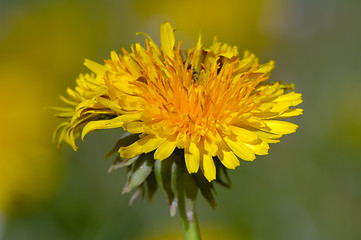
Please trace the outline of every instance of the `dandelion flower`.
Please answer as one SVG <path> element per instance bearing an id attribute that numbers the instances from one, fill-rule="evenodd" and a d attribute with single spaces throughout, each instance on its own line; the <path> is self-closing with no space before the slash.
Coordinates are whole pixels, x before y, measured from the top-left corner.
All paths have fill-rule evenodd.
<path id="1" fill-rule="evenodd" d="M 294 107 L 302 102 L 301 94 L 293 92 L 294 85 L 280 82 L 267 82 L 274 65 L 273 61 L 261 65 L 255 55 L 246 50 L 241 56 L 236 48 L 219 42 L 215 39 L 209 48 L 203 47 L 200 37 L 196 45 L 184 52 L 181 49 L 181 41 L 176 46 L 173 27 L 167 22 L 160 29 L 161 48 L 146 33 L 145 47 L 138 43 L 132 46 L 130 52 L 123 49 L 121 55 L 111 51 L 111 57 L 102 64 L 85 59 L 85 64 L 92 73 L 78 76 L 76 89 L 67 89 L 68 97 L 60 97 L 69 107 L 56 108 L 57 116 L 64 119 L 54 133 L 54 141 L 58 144 L 65 142 L 77 150 L 75 140 L 80 136 L 84 140 L 85 135 L 94 130 L 118 128 L 125 130 L 126 134 L 122 136 L 107 156 L 116 153 L 117 157 L 112 168 L 127 167 L 128 179 L 122 192 L 129 192 L 136 189 L 131 202 L 141 193 L 151 199 L 158 186 L 163 190 L 170 206 L 170 213 L 173 217 L 178 207 L 183 226 L 184 239 L 200 239 L 195 207 L 198 189 L 214 208 L 213 181 L 229 187 L 230 183 L 226 169 L 234 169 L 240 165 L 240 160 L 253 161 L 257 155 L 268 155 L 269 144 L 278 142 L 283 135 L 295 132 L 297 125 L 283 120 L 302 114 L 302 109 Z"/>
<path id="2" fill-rule="evenodd" d="M 120 158 L 128 160 L 149 153 L 157 160 L 166 161 L 176 149 L 182 150 L 186 168 L 189 173 L 202 172 L 208 181 L 216 180 L 216 162 L 220 162 L 225 168 L 233 169 L 240 165 L 239 159 L 252 162 L 257 155 L 268 155 L 269 144 L 278 142 L 282 135 L 295 132 L 298 125 L 282 120 L 302 114 L 302 109 L 292 108 L 302 102 L 301 94 L 293 92 L 294 85 L 280 82 L 267 82 L 274 65 L 273 61 L 261 65 L 255 55 L 246 50 L 241 56 L 236 48 L 220 42 L 216 39 L 208 49 L 203 46 L 200 37 L 197 44 L 183 53 L 181 49 L 181 42 L 175 44 L 174 30 L 169 23 L 161 24 L 160 34 L 161 48 L 146 34 L 145 47 L 138 43 L 132 45 L 130 53 L 123 49 L 121 55 L 111 51 L 111 58 L 100 64 L 85 59 L 85 65 L 91 70 L 91 74 L 80 75 L 75 90 L 67 89 L 68 98 L 61 97 L 70 107 L 60 108 L 58 116 L 66 119 L 57 129 L 53 137 L 58 143 L 67 142 L 76 150 L 75 139 L 81 134 L 82 140 L 88 132 L 99 129 L 122 128 L 135 137 L 125 145 L 121 141 L 117 145 Z"/>

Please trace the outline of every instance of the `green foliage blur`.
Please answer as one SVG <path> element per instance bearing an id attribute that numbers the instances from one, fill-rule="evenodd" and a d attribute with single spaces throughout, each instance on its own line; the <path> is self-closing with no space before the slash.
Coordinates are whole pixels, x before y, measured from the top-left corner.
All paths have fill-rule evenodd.
<path id="1" fill-rule="evenodd" d="M 214 211 L 200 196 L 196 205 L 204 239 L 259 240 L 316 240 L 361 239 L 361 93 L 361 31 L 358 26 L 361 21 L 361 2 L 349 0 L 315 1 L 289 0 L 257 1 L 215 0 L 156 1 L 136 0 L 132 1 L 54 0 L 12 1 L 0 0 L 0 224 L 0 240 L 124 239 L 128 240 L 181 239 L 180 221 L 177 217 L 171 218 L 165 198 L 159 191 L 152 203 L 144 203 L 138 199 L 129 207 L 130 194 L 120 194 L 127 178 L 124 169 L 107 173 L 113 160 L 104 160 L 105 155 L 113 146 L 121 134 L 121 130 L 107 130 L 88 134 L 85 143 L 78 141 L 79 149 L 76 153 L 67 145 L 58 150 L 51 142 L 52 131 L 60 122 L 47 107 L 60 105 L 59 95 L 64 94 L 67 87 L 74 87 L 78 73 L 89 71 L 82 65 L 85 58 L 100 62 L 107 58 L 111 50 L 130 49 L 131 44 L 144 41 L 144 36 L 135 36 L 136 32 L 146 32 L 159 44 L 159 24 L 168 21 L 176 28 L 176 38 L 183 41 L 184 49 L 196 43 L 200 32 L 205 46 L 209 46 L 216 34 L 219 41 L 238 46 L 240 52 L 249 49 L 259 57 L 261 62 L 276 60 L 276 67 L 271 76 L 271 81 L 281 80 L 287 83 L 295 83 L 296 91 L 303 94 L 304 115 L 291 120 L 299 125 L 297 132 L 282 138 L 280 143 L 271 145 L 270 155 L 258 157 L 254 162 L 242 162 L 240 167 L 231 172 L 232 188 L 227 190 L 217 185 L 217 207 Z"/>

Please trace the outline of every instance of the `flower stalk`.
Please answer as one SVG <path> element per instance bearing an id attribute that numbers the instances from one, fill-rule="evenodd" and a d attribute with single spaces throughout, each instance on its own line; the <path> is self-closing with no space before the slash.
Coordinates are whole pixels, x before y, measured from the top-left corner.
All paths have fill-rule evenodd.
<path id="1" fill-rule="evenodd" d="M 6 222 L 5 215 L 0 209 L 0 240 L 3 240 L 5 227 Z"/>
<path id="2" fill-rule="evenodd" d="M 198 220 L 195 207 L 194 208 L 190 210 L 186 210 L 186 205 L 184 201 L 179 201 L 178 208 L 179 215 L 181 220 L 182 227 L 182 231 L 184 240 L 200 240 L 201 238 L 199 227 Z"/>

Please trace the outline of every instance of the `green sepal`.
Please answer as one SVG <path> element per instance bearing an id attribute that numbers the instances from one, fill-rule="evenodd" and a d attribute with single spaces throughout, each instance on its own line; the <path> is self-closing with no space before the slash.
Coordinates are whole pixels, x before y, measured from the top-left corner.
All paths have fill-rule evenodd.
<path id="1" fill-rule="evenodd" d="M 171 171 L 173 162 L 171 158 L 172 157 L 169 158 L 162 161 L 158 160 L 155 160 L 154 169 L 155 176 L 159 187 L 165 193 L 168 203 L 171 204 L 173 200 L 174 196 L 174 194 L 171 189 Z"/>
<path id="2" fill-rule="evenodd" d="M 145 189 L 147 196 L 148 200 L 151 201 L 157 189 L 157 182 L 155 176 L 154 171 L 152 171 L 146 180 L 145 185 Z"/>
<path id="3" fill-rule="evenodd" d="M 174 205 L 175 196 L 171 188 L 171 175 L 172 167 L 175 162 L 173 159 L 173 154 L 168 158 L 166 159 L 161 161 L 159 160 L 155 160 L 154 169 L 155 177 L 159 187 L 163 191 L 170 206 Z"/>
<path id="4" fill-rule="evenodd" d="M 139 140 L 139 136 L 138 134 L 134 134 L 126 135 L 129 133 L 125 133 L 121 139 L 119 139 L 111 151 L 108 152 L 105 158 L 106 159 L 107 159 L 112 155 L 116 153 L 118 153 L 119 148 L 121 147 L 128 146 L 138 140 Z"/>
<path id="5" fill-rule="evenodd" d="M 154 160 L 152 154 L 147 153 L 149 154 L 142 154 L 133 165 L 131 171 L 129 171 L 127 183 L 123 189 L 123 193 L 129 192 L 135 188 L 141 185 L 147 178 L 150 174 L 153 168 Z"/>
<path id="6" fill-rule="evenodd" d="M 171 189 L 174 194 L 174 199 L 171 205 L 170 206 L 170 215 L 173 216 L 176 214 L 176 209 L 177 211 L 178 204 L 183 204 L 178 202 L 183 201 L 184 195 L 184 182 L 183 173 L 184 169 L 180 164 L 181 161 L 179 156 L 173 153 L 173 157 L 174 161 L 172 165 L 171 172 Z"/>
<path id="7" fill-rule="evenodd" d="M 138 198 L 140 194 L 141 195 L 143 199 L 144 197 L 144 185 L 142 185 L 144 184 L 140 185 L 132 195 L 129 201 L 129 205 L 132 205 L 136 198 Z"/>
<path id="8" fill-rule="evenodd" d="M 186 213 L 189 222 L 193 222 L 194 220 L 194 216 L 196 200 L 198 191 L 198 187 L 195 181 L 194 180 L 193 176 L 186 171 L 184 171 L 184 201 Z"/>
<path id="9" fill-rule="evenodd" d="M 193 219 L 193 215 L 195 208 L 195 204 L 198 190 L 198 186 L 194 180 L 192 175 L 187 172 L 184 162 L 181 156 L 176 154 L 172 154 L 170 158 L 163 161 L 156 161 L 155 166 L 155 173 L 158 184 L 165 194 L 167 198 L 168 202 L 170 206 L 170 215 L 173 216 L 176 214 L 177 208 L 183 209 L 184 212 L 179 214 L 185 214 L 192 223 Z"/>
<path id="10" fill-rule="evenodd" d="M 223 186 L 227 188 L 231 188 L 231 181 L 227 171 L 227 168 L 222 164 L 218 161 L 216 161 L 217 165 L 216 166 L 216 176 L 217 176 L 215 181 Z M 221 179 L 223 178 L 222 176 L 226 177 L 225 178 L 225 180 Z"/>
<path id="11" fill-rule="evenodd" d="M 183 218 L 187 218 L 187 223 L 193 223 L 195 220 L 195 208 L 196 200 L 198 189 L 196 182 L 194 181 L 193 174 L 189 174 L 186 168 L 183 160 L 180 156 L 175 154 L 174 158 L 175 160 L 172 166 L 171 184 L 171 188 L 175 196 L 173 203 L 170 208 L 171 216 L 174 216 L 178 207 L 179 213 Z"/>
<path id="12" fill-rule="evenodd" d="M 139 136 L 138 134 L 134 134 L 126 135 L 129 133 L 125 133 L 121 139 L 119 139 L 111 151 L 109 151 L 105 158 L 106 159 L 107 159 L 112 155 L 116 153 L 118 153 L 119 148 L 122 147 L 127 146 L 133 143 L 138 140 L 139 140 Z M 136 156 L 132 158 L 121 158 L 118 154 L 112 165 L 109 169 L 108 172 L 110 172 L 115 169 L 122 168 L 122 167 L 132 165 L 139 157 L 140 156 Z"/>
<path id="13" fill-rule="evenodd" d="M 129 159 L 127 158 L 122 158 L 119 156 L 117 156 L 117 157 L 113 163 L 113 164 L 108 170 L 108 172 L 110 172 L 116 169 L 121 168 L 125 166 L 129 166 L 135 162 L 139 157 L 140 156 L 136 156 L 134 157 Z"/>
<path id="14" fill-rule="evenodd" d="M 211 206 L 213 208 L 217 207 L 216 206 L 216 204 L 212 191 L 214 190 L 213 188 L 213 184 L 206 179 L 201 171 L 199 171 L 195 174 L 193 174 L 194 179 L 201 192 L 203 196 L 208 202 Z"/>

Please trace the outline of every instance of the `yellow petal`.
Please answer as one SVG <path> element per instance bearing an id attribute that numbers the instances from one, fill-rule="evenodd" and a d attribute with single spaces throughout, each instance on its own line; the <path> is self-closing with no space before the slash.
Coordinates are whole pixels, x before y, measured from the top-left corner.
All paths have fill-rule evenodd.
<path id="1" fill-rule="evenodd" d="M 116 118 L 109 120 L 101 120 L 88 122 L 82 130 L 81 139 L 84 140 L 85 135 L 92 131 L 100 129 L 108 129 L 122 127 L 122 126 L 124 122 L 122 119 L 118 119 L 121 117 L 116 117 Z"/>
<path id="2" fill-rule="evenodd" d="M 271 133 L 259 130 L 253 130 L 253 132 L 257 134 L 260 138 L 265 139 L 278 139 L 283 136 L 279 134 L 277 134 Z"/>
<path id="3" fill-rule="evenodd" d="M 266 74 L 272 71 L 275 67 L 275 63 L 272 59 L 271 61 L 265 64 L 261 65 L 260 66 L 260 67 L 253 72 L 257 73 L 264 73 Z"/>
<path id="4" fill-rule="evenodd" d="M 139 32 L 135 35 L 139 35 L 142 34 L 146 36 L 149 40 L 149 44 L 151 49 L 152 56 L 155 61 L 159 63 L 161 63 L 160 59 L 159 58 L 159 57 L 161 54 L 157 44 L 155 43 L 149 35 L 143 32 Z"/>
<path id="5" fill-rule="evenodd" d="M 200 153 L 198 148 L 194 142 L 191 142 L 190 145 L 185 148 L 185 154 L 184 152 L 186 166 L 189 173 L 195 173 L 198 171 L 199 167 L 200 157 Z"/>
<path id="6" fill-rule="evenodd" d="M 218 150 L 217 155 L 222 164 L 226 167 L 230 169 L 236 169 L 234 168 L 240 165 L 239 161 L 225 142 L 221 142 L 218 146 Z"/>
<path id="7" fill-rule="evenodd" d="M 230 151 L 222 151 L 222 155 L 220 155 L 220 160 L 222 164 L 226 167 L 230 169 L 236 169 L 234 168 L 240 165 L 239 161 L 235 155 Z"/>
<path id="8" fill-rule="evenodd" d="M 111 55 L 110 53 L 112 61 L 119 62 L 120 60 L 118 54 L 117 55 L 116 51 L 112 50 L 114 51 L 111 51 Z"/>
<path id="9" fill-rule="evenodd" d="M 126 131 L 134 134 L 141 133 L 145 130 L 143 129 L 144 123 L 142 122 L 136 121 L 132 121 L 134 122 L 128 122 L 124 123 L 123 127 Z"/>
<path id="10" fill-rule="evenodd" d="M 302 94 L 293 92 L 289 92 L 291 93 L 284 94 L 277 97 L 274 101 L 275 102 L 280 102 L 285 101 L 290 102 L 291 107 L 292 106 L 295 106 L 301 103 L 302 103 Z"/>
<path id="11" fill-rule="evenodd" d="M 224 138 L 224 139 L 227 144 L 236 155 L 242 159 L 248 161 L 252 161 L 255 159 L 255 155 L 253 151 L 243 142 L 239 140 L 235 141 L 233 141 L 227 137 Z"/>
<path id="12" fill-rule="evenodd" d="M 204 59 L 204 56 L 203 47 L 201 43 L 201 34 L 199 34 L 198 43 L 197 41 L 196 49 L 194 54 L 196 54 L 196 57 L 194 65 L 194 69 L 198 72 L 200 72 L 201 68 L 201 64 Z"/>
<path id="13" fill-rule="evenodd" d="M 223 48 L 227 51 L 220 53 L 220 56 L 222 56 L 230 59 L 235 56 L 238 55 L 238 51 L 236 47 L 231 48 L 230 46 L 229 48 L 227 48 L 229 47 Z M 223 46 L 225 46 L 224 44 Z"/>
<path id="14" fill-rule="evenodd" d="M 159 147 L 165 140 L 164 138 L 159 138 L 153 135 L 148 135 L 144 137 L 143 137 L 137 141 L 130 145 L 125 147 L 120 147 L 118 152 L 120 153 L 120 157 L 126 158 L 130 158 L 134 157 L 143 153 L 147 153 L 152 151 Z"/>
<path id="15" fill-rule="evenodd" d="M 299 108 L 297 109 L 290 109 L 286 111 L 278 116 L 280 118 L 287 118 L 297 116 L 302 114 L 303 113 L 303 109 L 299 109 Z"/>
<path id="16" fill-rule="evenodd" d="M 90 69 L 90 70 L 98 75 L 104 75 L 104 74 L 107 70 L 107 68 L 105 66 L 88 59 L 85 59 L 84 64 L 86 67 Z"/>
<path id="17" fill-rule="evenodd" d="M 169 157 L 173 152 L 175 148 L 176 147 L 175 142 L 170 141 L 166 140 L 158 147 L 154 154 L 154 159 L 159 160 L 163 160 Z"/>
<path id="18" fill-rule="evenodd" d="M 137 156 L 138 156 L 143 153 L 142 150 L 142 145 L 139 144 L 139 141 L 141 140 L 139 140 L 126 147 L 120 147 L 118 151 L 120 155 L 120 157 L 125 158 L 131 158 Z"/>
<path id="19" fill-rule="evenodd" d="M 264 123 L 271 129 L 269 132 L 277 134 L 289 134 L 295 132 L 298 127 L 297 125 L 289 122 L 276 120 L 264 120 Z"/>
<path id="20" fill-rule="evenodd" d="M 66 98 L 67 97 L 60 96 L 60 99 L 67 104 L 72 106 L 76 106 L 77 104 L 77 102 L 71 100 Z M 70 88 L 70 93 L 72 91 Z"/>
<path id="21" fill-rule="evenodd" d="M 175 42 L 175 40 L 172 26 L 167 22 L 168 23 L 161 24 L 160 30 L 160 34 L 161 48 L 164 53 L 170 57 L 173 57 L 173 49 Z"/>
<path id="22" fill-rule="evenodd" d="M 135 77 L 126 72 L 117 72 L 119 73 L 109 72 L 109 71 L 104 74 L 106 82 L 109 83 L 110 86 L 118 91 L 120 91 L 123 93 L 132 94 L 136 93 L 137 88 L 130 84 L 128 84 L 138 78 L 137 77 L 136 75 Z"/>
<path id="23" fill-rule="evenodd" d="M 258 136 L 254 133 L 246 129 L 238 127 L 232 126 L 230 126 L 230 130 L 235 134 L 237 135 L 237 139 L 239 139 L 245 142 L 254 142 L 258 140 Z"/>
<path id="24" fill-rule="evenodd" d="M 252 150 L 255 154 L 260 155 L 267 155 L 268 153 L 269 146 L 267 142 L 265 141 L 260 142 L 262 143 L 256 144 L 251 144 L 245 143 L 246 146 Z"/>
<path id="25" fill-rule="evenodd" d="M 92 121 L 86 124 L 82 131 L 81 137 L 83 141 L 85 136 L 85 135 L 92 131 L 100 129 L 108 129 L 122 127 L 125 121 L 130 121 L 135 120 L 139 118 L 139 115 L 137 114 L 125 114 L 109 120 L 102 120 Z"/>
<path id="26" fill-rule="evenodd" d="M 52 137 L 53 143 L 57 144 L 59 147 L 64 138 L 64 135 L 66 131 L 66 128 L 71 124 L 68 122 L 64 122 L 57 126 L 53 133 Z"/>
<path id="27" fill-rule="evenodd" d="M 216 156 L 217 152 L 217 148 L 218 149 L 216 144 L 208 142 L 206 139 L 204 142 L 204 148 L 208 155 L 215 156 Z"/>
<path id="28" fill-rule="evenodd" d="M 147 153 L 152 151 L 159 147 L 165 140 L 165 138 L 161 138 L 154 136 L 149 137 L 151 138 L 145 138 L 147 137 L 142 138 L 139 140 L 142 145 L 142 149 L 144 153 Z"/>
<path id="29" fill-rule="evenodd" d="M 124 113 L 117 103 L 111 100 L 107 99 L 103 97 L 97 97 L 95 98 L 98 103 L 103 105 L 106 108 L 108 108 L 116 112 L 120 113 Z"/>
<path id="30" fill-rule="evenodd" d="M 209 182 L 210 182 L 215 179 L 216 179 L 216 170 L 214 162 L 212 156 L 205 154 L 203 156 L 202 167 L 204 174 L 204 175 Z"/>

